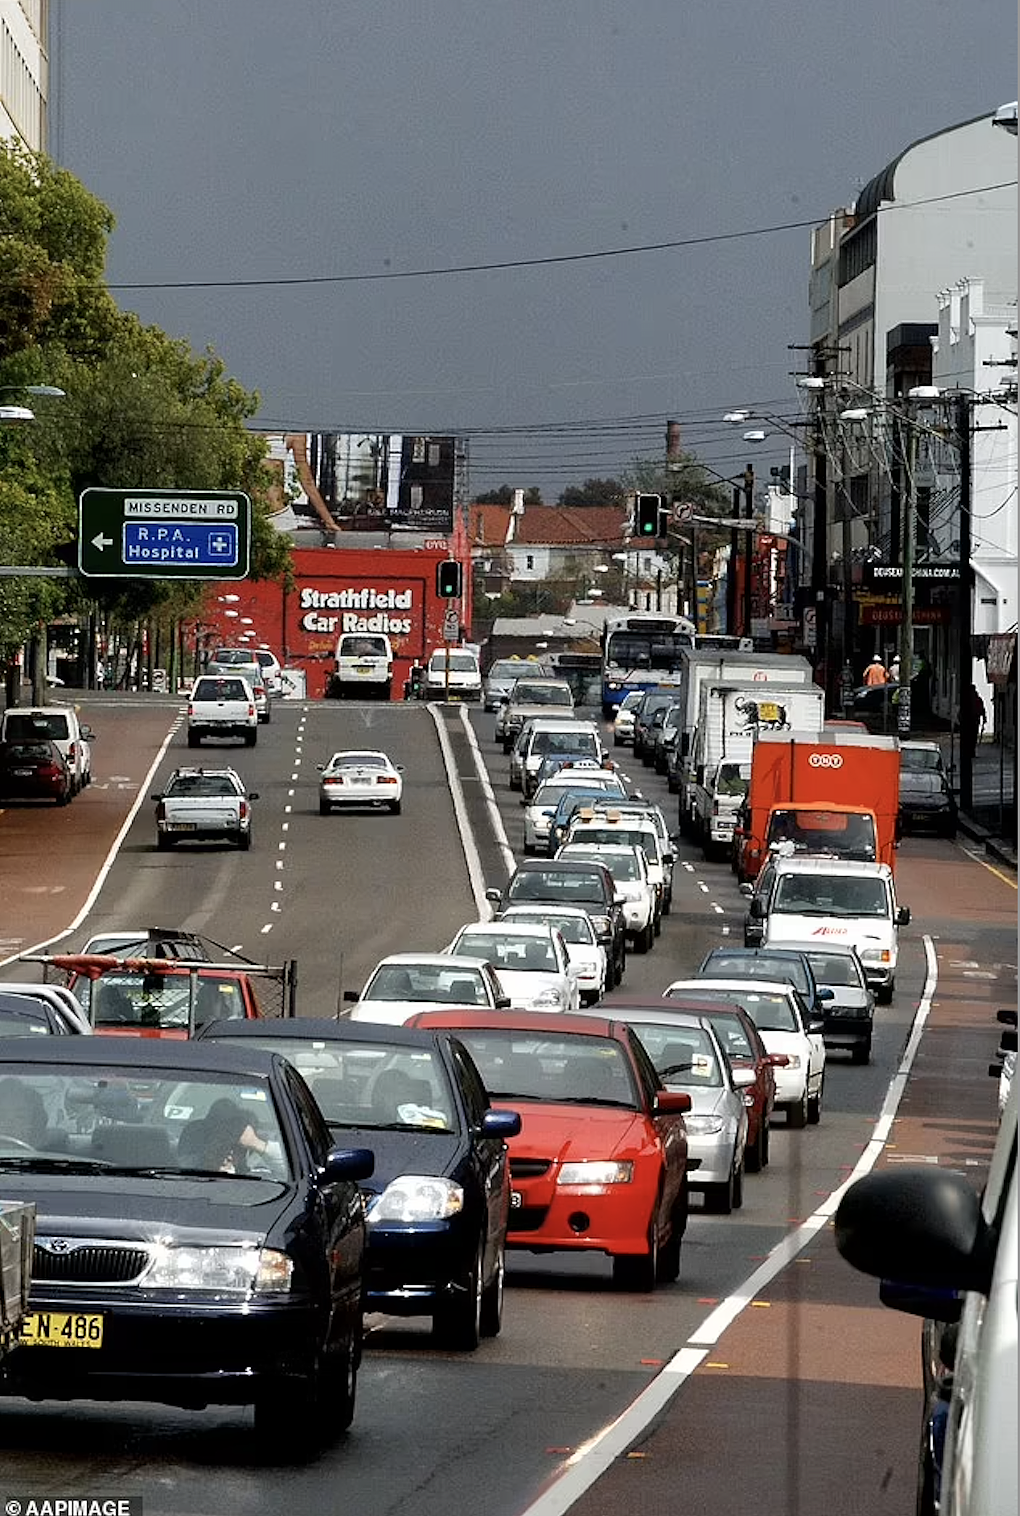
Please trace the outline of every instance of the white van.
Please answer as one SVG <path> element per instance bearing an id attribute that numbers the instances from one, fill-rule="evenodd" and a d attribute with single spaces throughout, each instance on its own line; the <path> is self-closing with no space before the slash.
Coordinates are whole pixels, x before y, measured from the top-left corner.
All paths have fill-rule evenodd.
<path id="1" fill-rule="evenodd" d="M 59 749 L 71 774 L 72 794 L 77 794 L 91 782 L 92 775 L 90 742 L 95 739 L 91 729 L 80 724 L 76 712 L 71 707 L 55 706 L 36 708 L 15 706 L 5 710 L 0 721 L 0 742 L 48 739 Z"/>
<path id="2" fill-rule="evenodd" d="M 377 633 L 341 633 L 338 639 L 335 652 L 335 666 L 330 682 L 328 693 L 335 698 L 359 697 L 387 700 L 391 698 L 393 670 L 393 650 L 388 636 Z"/>
<path id="3" fill-rule="evenodd" d="M 434 650 L 430 655 L 426 670 L 426 698 L 430 700 L 454 699 L 459 700 L 482 700 L 482 681 L 478 655 L 471 649 L 460 647 L 444 647 Z"/>
<path id="4" fill-rule="evenodd" d="M 898 927 L 910 921 L 910 909 L 898 905 L 892 871 L 886 864 L 826 858 L 778 860 L 771 890 L 759 909 L 764 909 L 763 947 L 833 942 L 854 947 L 863 964 L 869 985 L 874 988 L 878 1002 L 888 1004 L 893 997 L 898 956 Z"/>

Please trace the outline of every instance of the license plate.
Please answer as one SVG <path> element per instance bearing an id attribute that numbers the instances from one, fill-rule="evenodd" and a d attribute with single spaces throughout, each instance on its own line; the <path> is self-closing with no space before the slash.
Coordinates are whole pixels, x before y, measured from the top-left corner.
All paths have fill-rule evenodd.
<path id="1" fill-rule="evenodd" d="M 515 1190 L 511 1190 L 510 1203 L 512 1209 L 522 1208 L 523 1204 L 523 1197 L 522 1192 Z"/>
<path id="2" fill-rule="evenodd" d="M 359 675 L 371 675 L 374 669 L 370 666 L 356 666 L 354 672 Z"/>
<path id="3" fill-rule="evenodd" d="M 18 1341 L 21 1346 L 48 1346 L 60 1348 L 77 1348 L 98 1349 L 102 1347 L 104 1318 L 98 1314 L 40 1312 L 26 1315 L 22 1321 Z"/>
<path id="4" fill-rule="evenodd" d="M 31 777 L 35 772 L 35 770 L 28 768 L 15 768 L 12 772 L 15 777 Z"/>
<path id="5" fill-rule="evenodd" d="M 194 831 L 196 828 L 196 824 L 190 823 L 185 823 L 176 822 L 172 823 L 168 823 L 168 830 L 180 832 L 181 831 Z"/>

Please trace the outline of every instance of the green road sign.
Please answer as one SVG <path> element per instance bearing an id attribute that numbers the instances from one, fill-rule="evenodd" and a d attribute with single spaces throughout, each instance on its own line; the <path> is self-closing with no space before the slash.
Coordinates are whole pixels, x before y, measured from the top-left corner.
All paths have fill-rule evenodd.
<path id="1" fill-rule="evenodd" d="M 251 501 L 245 493 L 224 491 L 130 490 L 88 488 L 79 497 L 78 563 L 81 574 L 88 577 L 230 580 L 247 578 L 250 564 Z"/>

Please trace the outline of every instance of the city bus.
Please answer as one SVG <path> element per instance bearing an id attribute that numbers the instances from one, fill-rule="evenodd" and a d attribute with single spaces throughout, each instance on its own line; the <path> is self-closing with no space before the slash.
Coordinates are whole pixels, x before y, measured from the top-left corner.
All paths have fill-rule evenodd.
<path id="1" fill-rule="evenodd" d="M 633 612 L 628 615 L 606 621 L 602 636 L 601 698 L 604 716 L 609 720 L 624 697 L 632 691 L 679 685 L 683 650 L 695 647 L 696 629 L 694 623 L 685 617 L 657 612 Z"/>

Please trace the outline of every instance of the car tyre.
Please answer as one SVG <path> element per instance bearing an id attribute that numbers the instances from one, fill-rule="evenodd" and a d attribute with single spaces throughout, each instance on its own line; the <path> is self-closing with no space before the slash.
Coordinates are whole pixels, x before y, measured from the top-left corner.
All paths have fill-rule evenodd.
<path id="1" fill-rule="evenodd" d="M 787 1107 L 787 1124 L 790 1128 L 799 1130 L 804 1128 L 808 1121 L 808 1099 L 806 1087 L 801 1101 L 795 1106 Z"/>
<path id="2" fill-rule="evenodd" d="M 824 1077 L 816 1095 L 807 1099 L 807 1120 L 809 1124 L 816 1125 L 820 1123 L 822 1103 L 824 1092 Z"/>
<path id="3" fill-rule="evenodd" d="M 870 1036 L 867 1040 L 854 1046 L 851 1050 L 851 1063 L 859 1065 L 865 1065 L 870 1062 L 871 1054 L 871 1040 Z"/>
<path id="4" fill-rule="evenodd" d="M 505 1244 L 501 1241 L 498 1252 L 496 1265 L 491 1279 L 484 1289 L 482 1295 L 479 1328 L 481 1337 L 494 1338 L 500 1334 L 502 1323 L 505 1277 Z"/>
<path id="5" fill-rule="evenodd" d="M 236 839 L 237 846 L 240 851 L 250 851 L 252 843 L 252 835 L 250 831 L 239 832 Z"/>
<path id="6" fill-rule="evenodd" d="M 744 1183 L 745 1161 L 743 1157 L 733 1175 L 732 1208 L 737 1211 L 742 1208 L 744 1200 Z"/>
<path id="7" fill-rule="evenodd" d="M 649 1229 L 648 1250 L 642 1255 L 618 1255 L 612 1260 L 614 1285 L 621 1290 L 637 1293 L 646 1293 L 654 1290 L 658 1275 L 659 1251 L 654 1215 Z"/>
<path id="8" fill-rule="evenodd" d="M 635 936 L 633 945 L 635 951 L 642 954 L 646 954 L 651 950 L 654 940 L 654 927 L 650 921 L 647 926 L 639 933 Z"/>
<path id="9" fill-rule="evenodd" d="M 883 1005 L 889 1005 L 892 1001 L 895 987 L 894 982 L 877 987 L 876 992 L 876 1002 Z"/>
<path id="10" fill-rule="evenodd" d="M 401 800 L 397 800 L 389 803 L 389 810 L 391 814 L 397 815 L 401 814 L 402 806 Z"/>
<path id="11" fill-rule="evenodd" d="M 768 1139 L 767 1141 L 768 1124 L 763 1115 L 759 1125 L 754 1144 L 747 1147 L 745 1151 L 745 1167 L 748 1172 L 756 1173 L 761 1172 L 767 1163 Z"/>
<path id="12" fill-rule="evenodd" d="M 687 1223 L 689 1198 L 688 1186 L 685 1180 L 671 1215 L 671 1230 L 669 1240 L 659 1250 L 656 1279 L 661 1283 L 675 1283 L 680 1274 L 682 1245 Z"/>
<path id="13" fill-rule="evenodd" d="M 248 747 L 253 747 L 257 745 L 258 735 L 257 729 L 245 732 L 244 739 L 244 745 Z"/>
<path id="14" fill-rule="evenodd" d="M 433 1315 L 433 1332 L 440 1346 L 452 1351 L 471 1352 L 477 1348 L 480 1340 L 483 1292 L 482 1281 L 482 1246 L 480 1245 L 471 1269 L 460 1290 L 445 1301 Z"/>
<path id="15" fill-rule="evenodd" d="M 319 815 L 328 815 L 332 813 L 332 806 L 328 801 L 320 799 L 319 802 Z"/>
<path id="16" fill-rule="evenodd" d="M 191 730 L 187 732 L 187 744 L 189 748 L 198 748 L 201 744 L 201 738 L 199 733 Z"/>
<path id="17" fill-rule="evenodd" d="M 704 1210 L 706 1214 L 719 1215 L 729 1215 L 734 1208 L 735 1170 L 731 1168 L 731 1171 L 726 1181 L 705 1186 L 703 1191 L 704 1197 Z"/>
<path id="18" fill-rule="evenodd" d="M 163 833 L 157 833 L 157 850 L 162 851 L 167 851 L 172 848 L 174 839 L 168 835 Z"/>

